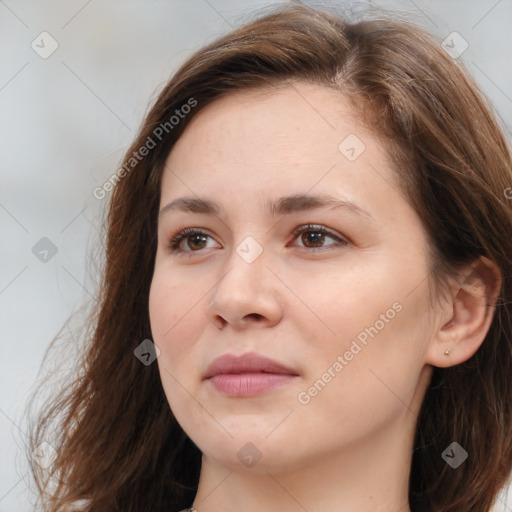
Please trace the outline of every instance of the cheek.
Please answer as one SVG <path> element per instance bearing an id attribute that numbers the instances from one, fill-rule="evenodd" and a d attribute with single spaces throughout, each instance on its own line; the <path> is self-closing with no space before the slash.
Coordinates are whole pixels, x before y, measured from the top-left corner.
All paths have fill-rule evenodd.
<path id="1" fill-rule="evenodd" d="M 380 265 L 369 266 L 362 263 L 360 267 L 334 268 L 330 271 L 307 279 L 297 276 L 289 282 L 295 293 L 301 300 L 295 307 L 301 314 L 302 321 L 310 333 L 316 330 L 317 334 L 316 338 L 324 338 L 331 347 L 335 344 L 339 344 L 338 348 L 343 348 L 345 341 L 351 340 L 366 328 L 373 326 L 377 320 L 380 326 L 380 315 L 388 313 L 387 317 L 394 318 L 396 312 L 393 308 L 393 304 L 404 294 L 399 291 L 397 283 L 390 278 L 391 273 Z"/>
<path id="2" fill-rule="evenodd" d="M 369 386 L 367 397 L 384 392 L 386 386 L 379 382 L 377 375 L 382 375 L 393 389 L 414 389 L 414 381 L 423 367 L 426 348 L 431 335 L 428 325 L 428 291 L 426 282 L 415 288 L 414 272 L 400 272 L 400 265 L 384 266 L 372 269 L 367 267 L 365 272 L 354 271 L 332 274 L 329 279 L 315 280 L 315 289 L 297 283 L 297 293 L 316 315 L 316 319 L 311 313 L 298 317 L 308 344 L 309 360 L 313 363 L 308 378 L 312 380 L 318 379 L 340 356 L 346 356 L 347 363 L 336 380 L 346 391 L 350 390 L 356 396 Z M 322 293 L 316 293 L 320 285 Z"/>
<path id="3" fill-rule="evenodd" d="M 178 301 L 175 300 L 176 294 L 176 288 L 168 283 L 166 284 L 165 280 L 161 278 L 156 272 L 151 285 L 149 296 L 149 312 L 151 328 L 155 342 L 164 338 L 166 333 L 176 322 L 179 316 L 179 312 L 177 311 Z"/>
<path id="4" fill-rule="evenodd" d="M 161 349 L 161 356 L 157 361 L 174 372 L 180 371 L 180 361 L 195 357 L 195 340 L 199 339 L 201 329 L 204 329 L 208 287 L 205 283 L 204 288 L 191 283 L 185 275 L 178 276 L 176 272 L 172 272 L 164 267 L 156 267 L 149 294 L 149 314 L 153 341 Z"/>
<path id="5" fill-rule="evenodd" d="M 309 374 L 302 390 L 308 395 L 302 395 L 303 400 L 310 398 L 310 404 L 299 406 L 305 420 L 311 422 L 313 430 L 324 433 L 327 438 L 334 425 L 340 438 L 351 439 L 380 429 L 400 416 L 413 417 L 410 412 L 419 408 L 413 404 L 417 391 L 418 379 L 424 365 L 424 352 L 426 335 L 421 330 L 421 320 L 418 316 L 415 301 L 404 301 L 401 311 L 392 310 L 395 316 L 386 323 L 375 326 L 375 313 L 380 313 L 381 309 L 378 304 L 365 304 L 363 310 L 368 322 L 354 321 L 351 317 L 352 310 L 339 314 L 334 325 L 337 335 L 333 343 L 323 343 L 321 357 L 316 349 L 310 355 L 310 360 L 318 362 Z M 358 334 L 364 335 L 365 344 L 360 341 Z M 337 356 L 343 357 L 341 363 Z"/>
<path id="6" fill-rule="evenodd" d="M 154 272 L 149 294 L 149 310 L 152 329 L 154 336 L 160 338 L 165 337 L 169 330 L 184 318 L 187 310 L 190 310 L 194 300 L 197 302 L 198 298 L 194 298 L 196 287 L 190 285 L 179 271 L 174 270 L 167 265 L 165 260 L 161 261 L 157 258 Z"/>
<path id="7" fill-rule="evenodd" d="M 149 312 L 151 328 L 153 340 L 159 347 L 163 354 L 164 358 L 172 361 L 172 357 L 167 357 L 174 354 L 175 350 L 184 345 L 177 342 L 176 332 L 185 321 L 186 323 L 187 290 L 180 290 L 179 283 L 175 283 L 163 272 L 156 270 L 152 282 L 149 295 Z"/>
<path id="8" fill-rule="evenodd" d="M 193 287 L 187 287 L 176 281 L 176 276 L 172 281 L 169 275 L 156 268 L 149 294 L 149 314 L 153 341 L 161 351 L 156 361 L 158 366 L 163 389 L 170 407 L 177 418 L 188 417 L 187 406 L 190 410 L 190 397 L 183 389 L 191 390 L 187 371 L 197 366 L 197 356 L 194 352 L 194 340 L 199 338 L 197 316 L 201 306 L 193 291 Z"/>

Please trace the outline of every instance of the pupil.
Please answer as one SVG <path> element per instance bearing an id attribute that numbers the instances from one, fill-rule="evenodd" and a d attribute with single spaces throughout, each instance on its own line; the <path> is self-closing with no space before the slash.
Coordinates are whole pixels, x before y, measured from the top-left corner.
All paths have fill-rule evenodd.
<path id="1" fill-rule="evenodd" d="M 189 243 L 189 247 L 194 248 L 202 248 L 196 246 L 200 245 L 205 242 L 205 237 L 201 235 L 190 235 L 188 239 Z"/>
<path id="2" fill-rule="evenodd" d="M 307 247 L 308 242 L 316 246 L 322 244 L 325 236 L 324 233 L 314 232 L 303 233 L 303 241 Z"/>

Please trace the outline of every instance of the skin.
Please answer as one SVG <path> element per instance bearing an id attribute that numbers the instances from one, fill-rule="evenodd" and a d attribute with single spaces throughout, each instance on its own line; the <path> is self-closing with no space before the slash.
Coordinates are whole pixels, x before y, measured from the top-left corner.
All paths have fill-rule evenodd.
<path id="1" fill-rule="evenodd" d="M 242 91 L 219 99 L 195 115 L 169 155 L 163 175 L 160 209 L 179 197 L 205 198 L 219 203 L 220 213 L 212 214 L 170 210 L 160 215 L 155 269 L 150 294 L 150 317 L 154 341 L 161 351 L 157 361 L 166 397 L 180 425 L 203 453 L 199 490 L 193 505 L 200 512 L 278 510 L 282 511 L 409 512 L 408 485 L 414 434 L 418 414 L 434 366 L 447 366 L 467 360 L 479 347 L 493 318 L 484 301 L 492 291 L 486 284 L 492 266 L 480 262 L 464 272 L 472 271 L 471 289 L 452 284 L 449 294 L 435 305 L 429 303 L 427 240 L 421 220 L 399 191 L 380 142 L 361 123 L 346 98 L 327 88 L 301 82 L 270 91 Z M 234 398 L 221 395 L 201 376 L 218 355 L 257 352 L 295 369 L 298 375 L 290 384 L 254 397 Z M 356 203 L 371 219 L 348 208 L 321 207 L 272 216 L 265 211 L 265 202 L 296 194 L 328 194 Z M 401 308 L 367 344 L 338 372 L 332 370 L 333 363 L 346 353 L 362 331 L 374 325 L 394 305 Z M 365 144 L 365 150 L 352 162 L 337 147 L 351 133 Z M 207 238 L 184 238 L 179 254 L 168 249 L 171 238 L 184 228 L 200 228 Z M 258 242 L 263 252 L 250 264 L 236 250 L 248 235 Z M 330 367 L 335 376 L 306 404 L 298 400 Z M 304 224 L 322 225 L 336 236 L 321 237 L 314 250 L 315 229 L 295 237 L 292 230 Z M 250 441 L 262 456 L 256 464 L 248 468 L 236 455 Z"/>

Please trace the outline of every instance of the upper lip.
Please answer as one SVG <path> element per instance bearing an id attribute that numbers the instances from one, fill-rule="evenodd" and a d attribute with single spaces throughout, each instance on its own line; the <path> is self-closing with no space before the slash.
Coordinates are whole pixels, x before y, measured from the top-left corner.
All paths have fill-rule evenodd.
<path id="1" fill-rule="evenodd" d="M 236 374 L 250 372 L 254 373 L 259 372 L 263 372 L 277 374 L 283 374 L 298 375 L 296 371 L 278 362 L 256 353 L 248 353 L 238 356 L 231 354 L 225 354 L 217 358 L 209 365 L 203 378 L 207 379 L 220 374 Z"/>

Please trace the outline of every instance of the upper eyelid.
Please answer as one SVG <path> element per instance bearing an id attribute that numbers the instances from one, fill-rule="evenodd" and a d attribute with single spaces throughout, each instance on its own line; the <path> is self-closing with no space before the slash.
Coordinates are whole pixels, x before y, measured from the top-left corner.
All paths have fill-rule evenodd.
<path id="1" fill-rule="evenodd" d="M 330 236 L 343 240 L 346 238 L 341 235 L 336 232 L 336 231 L 326 227 L 327 226 L 321 225 L 309 224 L 305 224 L 299 226 L 292 231 L 293 235 L 297 234 L 296 236 L 303 232 L 312 231 L 316 230 L 321 231 Z"/>

